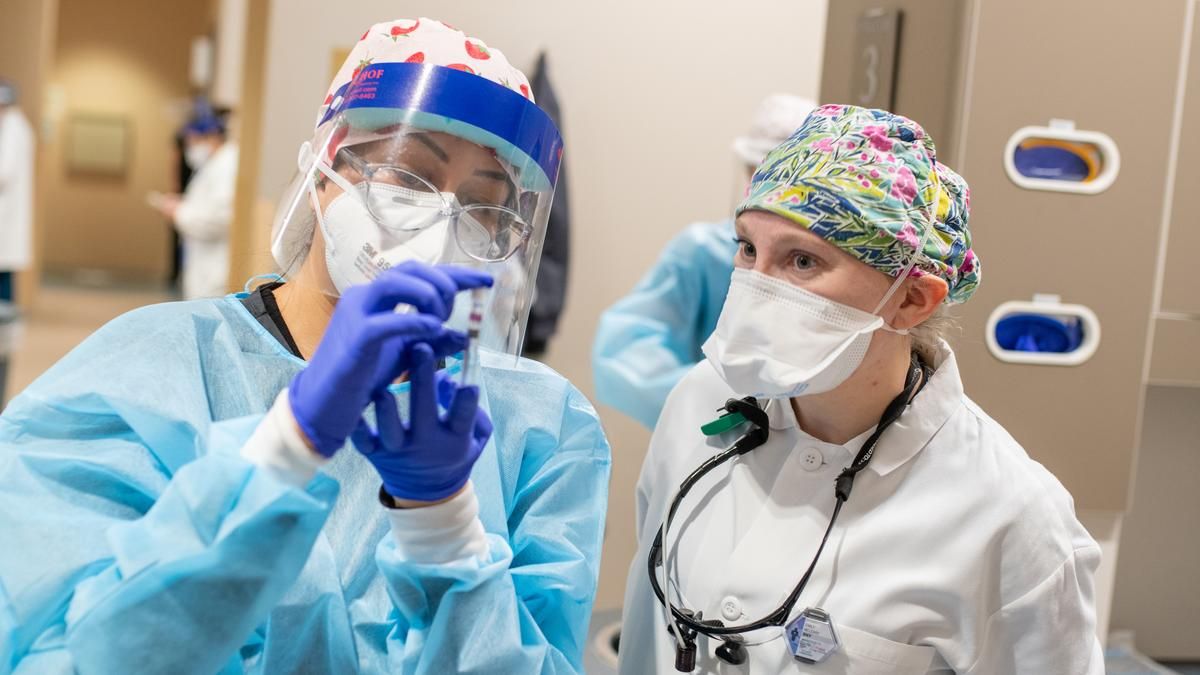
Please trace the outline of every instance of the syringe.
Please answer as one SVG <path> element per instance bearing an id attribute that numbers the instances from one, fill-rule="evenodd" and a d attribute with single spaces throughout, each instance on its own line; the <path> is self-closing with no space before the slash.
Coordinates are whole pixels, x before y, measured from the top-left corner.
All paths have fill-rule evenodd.
<path id="1" fill-rule="evenodd" d="M 478 339 L 480 335 L 483 316 L 483 308 L 486 296 L 486 288 L 476 288 L 471 290 L 471 307 L 466 331 L 467 345 L 463 352 L 462 369 L 460 376 L 460 386 L 469 386 L 472 382 L 473 376 L 472 369 L 478 358 Z"/>

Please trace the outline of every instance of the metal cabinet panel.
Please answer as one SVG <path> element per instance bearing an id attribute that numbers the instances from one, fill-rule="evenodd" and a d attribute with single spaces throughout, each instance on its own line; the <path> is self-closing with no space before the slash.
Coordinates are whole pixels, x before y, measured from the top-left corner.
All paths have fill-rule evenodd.
<path id="1" fill-rule="evenodd" d="M 1178 164 L 1165 263 L 1161 309 L 1165 311 L 1200 314 L 1200 274 L 1196 271 L 1200 260 L 1200 189 L 1195 188 L 1200 185 L 1200 41 L 1196 37 L 1196 26 L 1193 24 L 1193 34 L 1184 102 Z"/>
<path id="2" fill-rule="evenodd" d="M 956 343 L 969 394 L 1065 483 L 1080 508 L 1124 510 L 1127 502 L 1143 392 L 1142 381 L 1154 283 L 1171 126 L 1186 7 L 1183 0 L 1162 3 L 1155 11 L 1138 11 L 1136 21 L 1130 20 L 1128 3 L 1117 1 L 980 0 L 966 114 L 963 173 L 972 187 L 971 226 L 984 267 L 980 292 L 960 310 L 965 336 Z M 1073 119 L 1079 128 L 1107 132 L 1120 147 L 1122 169 L 1111 188 L 1097 195 L 1076 195 L 1019 189 L 1004 173 L 1001 154 L 1010 135 L 1022 126 L 1044 124 L 1051 118 Z M 985 350 L 982 331 L 989 313 L 1003 301 L 1028 298 L 1037 292 L 1059 294 L 1065 302 L 1088 305 L 1100 318 L 1104 337 L 1094 357 L 1078 367 L 1056 367 L 1003 364 Z"/>
<path id="3" fill-rule="evenodd" d="M 965 39 L 968 0 L 837 0 L 829 3 L 820 95 L 822 103 L 854 103 L 854 84 L 864 79 L 853 69 L 864 62 L 856 52 L 859 23 L 865 13 L 878 9 L 901 11 L 899 43 L 896 55 L 893 111 L 917 120 L 936 141 L 941 161 L 950 164 L 956 150 L 957 119 L 964 62 L 959 56 Z"/>
<path id="4" fill-rule="evenodd" d="M 1152 349 L 1149 384 L 1156 385 L 1200 387 L 1200 320 L 1160 318 L 1156 322 L 1155 332 Z"/>

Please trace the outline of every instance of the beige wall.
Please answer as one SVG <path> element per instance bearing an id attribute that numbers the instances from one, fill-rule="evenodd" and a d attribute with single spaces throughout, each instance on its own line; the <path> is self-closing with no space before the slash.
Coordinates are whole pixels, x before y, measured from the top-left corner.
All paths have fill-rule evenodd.
<path id="1" fill-rule="evenodd" d="M 212 96 L 215 103 L 236 109 L 240 100 L 246 54 L 244 37 L 247 29 L 246 19 L 249 0 L 215 0 L 214 7 L 216 14 L 216 50 Z"/>
<path id="2" fill-rule="evenodd" d="M 744 2 L 733 11 L 724 3 L 644 2 L 572 3 L 538 0 L 503 6 L 484 0 L 413 1 L 401 4 L 376 0 L 336 5 L 315 0 L 275 1 L 270 26 L 261 190 L 264 197 L 275 198 L 294 170 L 297 145 L 311 135 L 313 119 L 328 82 L 330 52 L 351 45 L 368 24 L 404 15 L 440 17 L 502 49 L 517 66 L 531 66 L 538 48 L 549 50 L 552 75 L 565 110 L 566 156 L 572 187 L 572 267 L 566 316 L 547 360 L 590 395 L 592 390 L 589 354 L 599 312 L 628 290 L 653 261 L 667 240 L 692 220 L 721 218 L 731 207 L 736 168 L 729 149 L 732 138 L 743 130 L 758 99 L 777 90 L 817 96 L 826 0 L 781 0 Z M 619 607 L 629 561 L 633 553 L 633 488 L 649 434 L 613 410 L 603 409 L 601 413 L 614 448 L 614 469 L 599 607 Z"/>
<path id="3" fill-rule="evenodd" d="M 20 106 L 33 122 L 41 114 L 41 81 L 49 64 L 48 59 L 50 55 L 47 40 L 53 24 L 54 3 L 41 0 L 5 0 L 0 18 L 0 77 L 17 83 L 21 96 Z"/>
<path id="4" fill-rule="evenodd" d="M 221 50 L 228 50 L 233 42 L 239 42 L 242 61 L 239 76 L 238 105 L 231 132 L 239 141 L 238 173 L 229 241 L 230 261 L 227 285 L 230 290 L 240 290 L 251 276 L 275 268 L 268 249 L 261 244 L 269 240 L 273 211 L 273 201 L 260 196 L 259 181 L 265 120 L 264 115 L 268 25 L 271 9 L 268 2 L 222 1 L 219 40 Z M 229 17 L 229 12 L 240 12 L 240 17 Z"/>
<path id="5" fill-rule="evenodd" d="M 44 82 L 52 63 L 53 30 L 57 5 L 54 0 L 5 0 L 0 16 L 0 76 L 17 83 L 21 98 L 20 105 L 32 124 L 40 142 L 43 107 Z M 23 273 L 18 283 L 19 302 L 30 304 L 35 287 L 33 283 L 39 263 L 38 248 L 39 234 L 42 230 L 43 213 L 35 206 L 39 201 L 36 195 L 45 193 L 44 181 L 38 180 L 35 184 L 34 234 L 35 256 L 33 267 Z M 44 162 L 38 158 L 36 171 L 45 171 Z"/>
<path id="6" fill-rule="evenodd" d="M 61 0 L 52 81 L 62 105 L 53 118 L 53 135 L 46 147 L 46 194 L 52 196 L 44 202 L 44 260 L 47 271 L 104 270 L 115 277 L 136 280 L 163 280 L 169 267 L 169 224 L 143 203 L 148 190 L 169 192 L 175 188 L 173 136 L 186 109 L 178 106 L 189 96 L 188 71 L 191 39 L 210 30 L 212 11 L 208 1 L 185 2 Z M 131 160 L 127 174 L 119 179 L 69 174 L 64 161 L 66 121 L 73 112 L 124 116 L 132 126 Z"/>
<path id="7" fill-rule="evenodd" d="M 1195 273 L 1195 255 L 1200 246 L 1200 191 L 1193 188 L 1200 183 L 1200 164 L 1196 160 L 1200 155 L 1200 16 L 1193 17 L 1191 45 L 1189 56 L 1178 151 L 1179 155 L 1169 230 L 1169 244 L 1166 254 L 1162 294 L 1159 307 L 1161 311 L 1189 314 L 1193 320 L 1200 321 L 1200 284 Z"/>

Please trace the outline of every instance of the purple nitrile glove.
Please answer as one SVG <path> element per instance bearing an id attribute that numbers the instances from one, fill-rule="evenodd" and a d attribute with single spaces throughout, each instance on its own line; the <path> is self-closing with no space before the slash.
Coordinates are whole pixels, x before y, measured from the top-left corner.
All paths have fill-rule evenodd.
<path id="1" fill-rule="evenodd" d="M 392 497 L 414 501 L 435 502 L 454 495 L 465 485 L 476 462 L 490 438 L 493 428 L 489 417 L 479 406 L 479 388 L 474 386 L 459 387 L 449 378 L 439 379 L 435 371 L 435 352 L 428 344 L 418 343 L 411 348 L 410 393 L 410 414 L 407 428 L 401 421 L 395 397 L 385 388 L 376 392 L 374 399 L 378 428 L 372 431 L 365 421 L 359 423 L 352 437 L 355 446 L 379 472 L 386 492 Z M 438 400 L 448 410 L 444 416 L 439 413 Z"/>
<path id="2" fill-rule="evenodd" d="M 327 458 L 342 447 L 357 425 L 374 392 L 409 370 L 408 358 L 412 344 L 425 343 L 431 354 L 442 357 L 458 352 L 466 345 L 465 336 L 442 326 L 451 313 L 455 294 L 463 290 L 492 285 L 491 276 L 466 268 L 447 266 L 434 267 L 420 263 L 408 262 L 387 271 L 370 283 L 350 288 L 342 295 L 319 345 L 306 367 L 294 377 L 289 387 L 289 401 L 297 423 L 316 451 Z M 399 303 L 412 306 L 416 313 L 398 313 L 394 310 Z"/>

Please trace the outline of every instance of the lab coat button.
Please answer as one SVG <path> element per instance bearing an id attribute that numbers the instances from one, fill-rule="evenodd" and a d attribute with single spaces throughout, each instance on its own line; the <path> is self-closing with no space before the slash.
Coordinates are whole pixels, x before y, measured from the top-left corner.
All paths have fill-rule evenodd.
<path id="1" fill-rule="evenodd" d="M 723 617 L 728 621 L 736 621 L 742 617 L 742 611 L 740 603 L 736 597 L 732 596 L 726 596 L 721 603 L 721 609 Z"/>
<path id="2" fill-rule="evenodd" d="M 802 452 L 800 459 L 802 468 L 807 471 L 812 472 L 820 469 L 824 461 L 823 455 L 818 449 L 810 448 Z"/>

